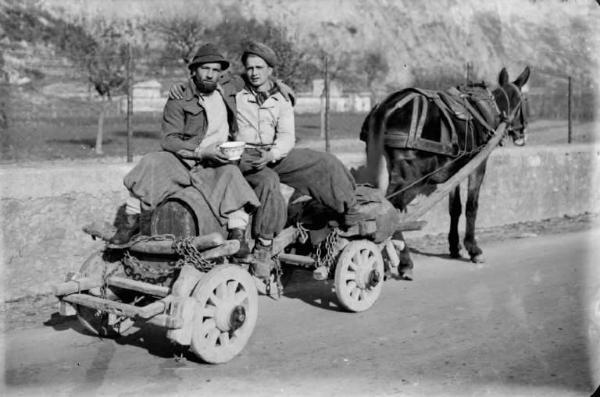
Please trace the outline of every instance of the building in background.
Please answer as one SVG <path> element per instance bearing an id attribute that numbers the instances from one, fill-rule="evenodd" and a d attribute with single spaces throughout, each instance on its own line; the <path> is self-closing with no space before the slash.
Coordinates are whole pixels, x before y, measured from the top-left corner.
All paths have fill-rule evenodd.
<path id="1" fill-rule="evenodd" d="M 132 89 L 133 103 L 133 109 L 134 113 L 143 112 L 162 112 L 166 102 L 166 96 L 161 93 L 162 86 L 160 82 L 154 79 L 140 82 L 134 84 Z M 127 100 L 126 96 L 121 98 L 121 111 L 126 113 L 127 109 Z"/>
<path id="2" fill-rule="evenodd" d="M 344 93 L 341 86 L 332 81 L 330 84 L 330 102 L 329 106 L 331 112 L 349 112 L 364 113 L 371 110 L 371 94 L 368 92 L 354 92 Z M 324 79 L 315 79 L 313 82 L 313 88 L 311 92 L 301 93 L 298 94 L 295 108 L 295 113 L 319 113 L 325 105 L 324 90 Z"/>

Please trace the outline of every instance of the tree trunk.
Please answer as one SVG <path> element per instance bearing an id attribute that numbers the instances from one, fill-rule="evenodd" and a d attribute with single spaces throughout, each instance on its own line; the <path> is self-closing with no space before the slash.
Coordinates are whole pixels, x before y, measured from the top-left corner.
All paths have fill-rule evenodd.
<path id="1" fill-rule="evenodd" d="M 104 124 L 105 115 L 110 102 L 111 101 L 103 101 L 99 115 L 98 120 L 98 125 L 96 141 L 95 149 L 95 153 L 99 155 L 103 155 L 103 150 L 102 146 L 103 142 Z"/>

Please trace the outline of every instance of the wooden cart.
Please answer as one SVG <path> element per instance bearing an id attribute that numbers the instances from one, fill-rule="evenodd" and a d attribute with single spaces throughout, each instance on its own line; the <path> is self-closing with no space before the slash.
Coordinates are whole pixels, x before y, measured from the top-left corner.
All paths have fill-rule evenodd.
<path id="1" fill-rule="evenodd" d="M 59 299 L 59 312 L 63 315 L 75 315 L 90 332 L 103 336 L 127 334 L 147 323 L 167 329 L 167 338 L 179 345 L 186 347 L 207 363 L 223 363 L 230 360 L 243 350 L 254 329 L 258 313 L 258 297 L 257 284 L 264 292 L 270 290 L 249 273 L 247 264 L 232 263 L 230 258 L 239 248 L 239 242 L 225 240 L 219 232 L 193 237 L 193 218 L 183 216 L 174 221 L 178 236 L 157 235 L 139 238 L 126 248 L 108 247 L 91 255 L 83 264 L 77 273 L 69 274 L 65 282 L 55 286 L 54 292 Z M 310 269 L 318 280 L 333 278 L 336 295 L 341 306 L 350 312 L 359 312 L 369 309 L 381 294 L 385 274 L 399 265 L 398 252 L 403 249 L 403 242 L 387 238 L 377 243 L 372 240 L 378 226 L 372 221 L 366 221 L 345 230 L 338 229 L 335 224 L 329 225 L 324 238 L 302 255 L 297 252 L 295 247 L 306 246 L 309 233 L 300 225 L 288 226 L 274 241 L 274 253 L 283 267 Z M 422 227 L 423 223 L 415 221 L 463 180 L 487 157 L 502 138 L 505 126 L 503 122 L 484 149 L 468 164 L 427 198 L 411 214 L 400 214 L 397 230 L 406 231 Z M 129 269 L 132 263 L 155 277 L 154 281 L 146 279 Z M 180 211 L 178 202 L 172 201 L 163 206 L 163 213 L 172 214 Z M 178 247 L 182 241 L 192 254 L 182 252 Z"/>

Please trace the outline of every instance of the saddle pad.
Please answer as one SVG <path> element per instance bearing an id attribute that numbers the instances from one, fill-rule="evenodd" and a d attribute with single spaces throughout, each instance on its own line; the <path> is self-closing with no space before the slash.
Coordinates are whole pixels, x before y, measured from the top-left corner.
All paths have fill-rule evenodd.
<path id="1" fill-rule="evenodd" d="M 458 152 L 458 141 L 453 119 L 450 115 L 449 108 L 442 101 L 437 92 L 415 88 L 411 88 L 402 91 L 406 93 L 386 115 L 386 131 L 384 139 L 386 145 L 390 147 L 408 149 L 413 149 L 451 156 L 455 156 Z M 394 124 L 394 118 L 403 119 L 409 110 L 410 123 L 402 123 L 398 126 Z M 438 107 L 440 115 L 439 119 L 432 118 L 429 112 L 434 107 Z M 439 135 L 435 137 L 424 136 L 425 125 L 429 131 L 436 131 Z"/>
<path id="2" fill-rule="evenodd" d="M 495 118 L 491 111 L 496 107 L 485 87 L 468 87 L 453 87 L 445 92 L 413 88 L 406 89 L 397 94 L 398 102 L 389 110 L 385 120 L 386 125 L 385 144 L 390 147 L 425 151 L 454 157 L 468 148 L 459 146 L 457 131 L 464 131 L 468 134 L 473 134 L 474 128 L 473 122 L 477 121 L 484 128 L 489 129 L 489 125 Z M 399 118 L 400 111 L 406 118 L 408 113 L 407 109 L 410 109 L 410 122 L 396 123 L 403 127 L 397 129 L 394 125 L 394 116 Z M 434 107 L 438 109 L 439 119 L 430 113 Z M 474 137 L 470 135 L 461 141 L 465 142 L 474 142 Z M 425 136 L 432 131 L 436 132 L 436 136 Z M 462 128 L 457 128 L 459 122 Z"/>

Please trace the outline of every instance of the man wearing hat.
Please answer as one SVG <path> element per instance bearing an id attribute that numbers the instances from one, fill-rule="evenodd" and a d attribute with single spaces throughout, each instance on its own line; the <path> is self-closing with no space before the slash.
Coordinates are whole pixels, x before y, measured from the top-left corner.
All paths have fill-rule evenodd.
<path id="1" fill-rule="evenodd" d="M 239 165 L 246 179 L 253 188 L 261 203 L 253 218 L 252 232 L 256 240 L 253 255 L 258 261 L 253 264 L 255 275 L 262 278 L 268 277 L 272 267 L 272 239 L 284 228 L 287 218 L 287 206 L 280 189 L 280 182 L 287 184 L 302 194 L 311 196 L 343 217 L 346 224 L 355 223 L 362 218 L 356 207 L 354 179 L 340 160 L 331 154 L 307 149 L 296 149 L 293 104 L 286 86 L 273 77 L 273 69 L 278 63 L 277 54 L 264 43 L 250 42 L 242 52 L 242 60 L 245 70 L 241 86 L 235 95 L 236 125 L 234 136 L 235 140 L 246 142 L 247 146 Z M 177 83 L 170 90 L 170 98 L 183 97 L 188 89 Z"/>
<path id="2" fill-rule="evenodd" d="M 253 191 L 235 165 L 229 164 L 217 146 L 228 140 L 235 127 L 235 89 L 227 85 L 218 85 L 222 71 L 229 67 L 229 63 L 214 45 L 206 44 L 199 49 L 189 64 L 190 76 L 183 99 L 168 99 L 163 112 L 161 146 L 164 151 L 146 154 L 140 161 L 124 178 L 124 183 L 131 195 L 126 204 L 125 219 L 109 242 L 116 244 L 126 244 L 139 230 L 139 215 L 142 209 L 152 210 L 169 196 L 188 186 L 193 186 L 200 190 L 208 205 L 221 224 L 229 229 L 229 238 L 239 239 L 242 246 L 239 255 L 247 254 L 248 248 L 243 235 L 250 216 L 244 209 L 254 209 L 260 205 Z"/>

